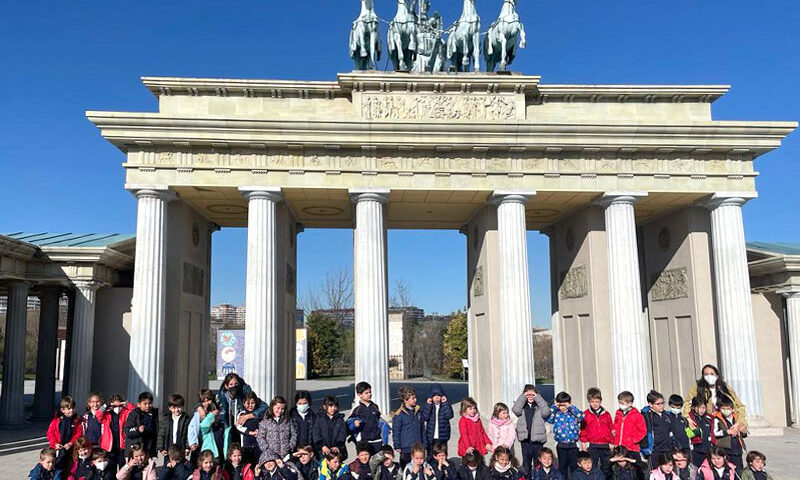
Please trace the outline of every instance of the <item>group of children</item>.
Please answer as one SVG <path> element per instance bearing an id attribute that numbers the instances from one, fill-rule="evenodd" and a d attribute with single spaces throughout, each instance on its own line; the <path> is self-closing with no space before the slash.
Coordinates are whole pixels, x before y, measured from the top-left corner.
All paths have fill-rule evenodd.
<path id="1" fill-rule="evenodd" d="M 730 400 L 720 396 L 717 411 L 711 416 L 703 399 L 694 397 L 688 417 L 683 415 L 684 399 L 673 394 L 667 402 L 659 392 L 651 391 L 641 412 L 633 407 L 634 399 L 630 391 L 618 394 L 619 408 L 613 416 L 603 408 L 601 392 L 594 387 L 587 392 L 588 409 L 580 411 L 566 392 L 558 393 L 550 406 L 531 384 L 526 386 L 511 408 L 498 402 L 485 429 L 476 403 L 470 396 L 461 400 L 458 445 L 459 464 L 450 461 L 447 448 L 451 435 L 450 421 L 455 414 L 442 389 L 434 384 L 429 397 L 419 405 L 415 389 L 406 385 L 397 390 L 402 405 L 393 413 L 391 423 L 385 421 L 372 398 L 371 386 L 363 381 L 356 385 L 358 402 L 346 420 L 334 396 L 326 397 L 319 412 L 311 411 L 311 397 L 308 391 L 298 391 L 292 408 L 287 412 L 286 400 L 278 396 L 266 405 L 237 377 L 216 396 L 208 389 L 200 390 L 197 405 L 191 416 L 185 412 L 185 399 L 178 394 L 168 397 L 168 411 L 160 418 L 149 392 L 140 394 L 136 406 L 115 394 L 106 405 L 100 392 L 89 395 L 84 415 L 77 415 L 73 399 L 64 397 L 47 433 L 50 446 L 41 452 L 40 460 L 29 476 L 33 480 L 250 480 L 644 480 L 647 475 L 652 480 L 766 480 L 770 478 L 764 469 L 765 455 L 752 451 L 747 454 L 747 468 L 743 464 L 745 432 L 739 427 Z M 548 439 L 546 424 L 551 424 L 556 453 L 544 446 Z M 355 444 L 356 458 L 346 465 L 348 440 Z M 523 462 L 518 462 L 513 453 L 518 441 Z"/>

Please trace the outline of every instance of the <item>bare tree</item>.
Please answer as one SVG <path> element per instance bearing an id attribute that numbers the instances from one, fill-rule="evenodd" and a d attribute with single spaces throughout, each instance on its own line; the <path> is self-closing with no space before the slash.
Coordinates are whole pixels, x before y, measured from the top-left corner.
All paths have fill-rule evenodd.
<path id="1" fill-rule="evenodd" d="M 353 276 L 351 270 L 343 266 L 330 269 L 326 272 L 324 280 L 316 284 L 308 286 L 305 291 L 298 299 L 298 304 L 300 308 L 304 310 L 307 315 L 316 310 L 331 309 L 335 310 L 352 308 L 354 299 L 353 286 Z"/>
<path id="2" fill-rule="evenodd" d="M 392 294 L 390 296 L 389 303 L 392 308 L 399 308 L 413 306 L 414 302 L 411 295 L 410 283 L 405 278 L 400 278 L 395 283 Z"/>

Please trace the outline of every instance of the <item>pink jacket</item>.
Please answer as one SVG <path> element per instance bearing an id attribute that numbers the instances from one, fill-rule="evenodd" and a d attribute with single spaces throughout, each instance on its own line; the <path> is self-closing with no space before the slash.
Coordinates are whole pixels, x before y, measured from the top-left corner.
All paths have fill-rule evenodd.
<path id="1" fill-rule="evenodd" d="M 706 459 L 698 470 L 698 474 L 697 477 L 706 480 L 713 480 L 714 478 L 713 467 L 710 465 L 708 460 Z M 734 464 L 729 463 L 727 467 L 728 471 L 728 480 L 735 480 L 736 477 Z"/>
<path id="2" fill-rule="evenodd" d="M 156 471 L 156 460 L 151 458 L 148 462 L 148 465 L 144 469 L 142 473 L 142 480 L 157 480 Z M 117 480 L 128 480 L 132 475 L 131 469 L 126 462 L 125 465 L 117 472 L 116 476 Z"/>
<path id="3" fill-rule="evenodd" d="M 503 421 L 493 417 L 488 424 L 487 433 L 494 448 L 503 445 L 513 450 L 514 443 L 516 438 L 516 426 L 510 418 Z"/>

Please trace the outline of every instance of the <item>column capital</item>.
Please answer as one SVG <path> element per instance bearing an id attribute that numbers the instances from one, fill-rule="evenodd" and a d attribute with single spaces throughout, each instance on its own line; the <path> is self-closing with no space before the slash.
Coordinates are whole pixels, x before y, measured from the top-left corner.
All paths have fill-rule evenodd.
<path id="1" fill-rule="evenodd" d="M 347 190 L 352 203 L 358 203 L 364 201 L 375 201 L 384 204 L 388 203 L 390 195 L 390 189 L 378 188 L 356 188 Z"/>
<path id="2" fill-rule="evenodd" d="M 787 298 L 800 298 L 800 285 L 791 285 L 777 289 L 776 293 L 780 294 Z"/>
<path id="3" fill-rule="evenodd" d="M 537 192 L 533 190 L 519 191 L 509 191 L 497 190 L 492 192 L 489 201 L 492 205 L 497 205 L 509 203 L 519 203 L 525 205 L 530 201 L 532 197 L 536 196 Z"/>
<path id="4" fill-rule="evenodd" d="M 77 289 L 81 290 L 92 291 L 96 291 L 103 286 L 102 283 L 94 280 L 73 280 L 72 283 Z"/>
<path id="5" fill-rule="evenodd" d="M 643 198 L 648 196 L 647 191 L 609 191 L 603 193 L 600 197 L 595 200 L 595 204 L 606 208 L 615 204 L 624 204 L 633 205 L 639 202 Z"/>
<path id="6" fill-rule="evenodd" d="M 758 197 L 757 192 L 717 192 L 710 196 L 710 197 L 700 201 L 700 204 L 711 211 L 721 206 L 742 206 L 747 202 Z"/>
<path id="7" fill-rule="evenodd" d="M 165 185 L 128 184 L 125 184 L 125 189 L 135 195 L 137 199 L 146 198 L 156 198 L 168 202 L 174 200 L 177 196 L 175 192 L 171 190 L 169 186 Z"/>
<path id="8" fill-rule="evenodd" d="M 239 190 L 247 201 L 254 199 L 267 199 L 275 202 L 279 202 L 283 200 L 282 191 L 280 187 L 249 186 L 248 186 L 239 187 Z"/>

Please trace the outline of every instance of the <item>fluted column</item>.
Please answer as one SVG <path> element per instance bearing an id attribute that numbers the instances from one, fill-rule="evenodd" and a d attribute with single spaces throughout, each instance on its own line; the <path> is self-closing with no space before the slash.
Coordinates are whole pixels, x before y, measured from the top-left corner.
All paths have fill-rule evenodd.
<path id="1" fill-rule="evenodd" d="M 791 381 L 793 405 L 792 412 L 792 422 L 795 427 L 800 426 L 800 286 L 790 286 L 777 291 L 786 297 L 786 306 L 788 325 L 788 340 L 791 366 Z"/>
<path id="2" fill-rule="evenodd" d="M 32 418 L 37 419 L 51 419 L 55 410 L 55 372 L 56 364 L 59 303 L 62 290 L 58 287 L 40 287 L 40 294 L 39 338 L 38 339 L 35 389 Z"/>
<path id="3" fill-rule="evenodd" d="M 495 192 L 492 197 L 492 201 L 497 207 L 498 254 L 500 299 L 499 308 L 500 315 L 499 328 L 501 339 L 501 389 L 503 401 L 512 402 L 523 389 L 524 385 L 535 383 L 535 370 L 533 354 L 532 320 L 531 311 L 527 248 L 527 233 L 525 211 L 525 206 L 536 192 Z"/>
<path id="4" fill-rule="evenodd" d="M 355 374 L 357 381 L 365 381 L 371 384 L 374 402 L 386 413 L 390 410 L 388 351 L 388 308 L 385 206 L 389 199 L 389 190 L 350 190 L 351 199 L 355 204 L 354 259 L 355 327 Z"/>
<path id="5" fill-rule="evenodd" d="M 248 201 L 247 273 L 246 281 L 245 370 L 246 380 L 257 394 L 263 399 L 268 400 L 282 392 L 278 392 L 279 381 L 278 377 L 277 338 L 278 319 L 277 304 L 277 252 L 276 205 L 282 198 L 280 188 L 252 187 L 239 188 Z"/>
<path id="6" fill-rule="evenodd" d="M 723 378 L 731 384 L 745 406 L 749 417 L 759 417 L 763 416 L 760 378 L 759 374 L 753 312 L 741 206 L 755 194 L 726 192 L 713 195 L 705 204 L 710 211 L 712 236 L 712 246 L 715 286 L 720 365 Z"/>
<path id="7" fill-rule="evenodd" d="M 24 416 L 24 403 L 25 345 L 27 306 L 27 300 L 29 285 L 25 282 L 13 282 L 7 287 L 8 294 L 3 362 L 2 392 L 0 394 L 0 428 L 20 428 L 25 425 Z"/>
<path id="8" fill-rule="evenodd" d="M 163 396 L 164 360 L 164 341 L 166 309 L 166 243 L 167 203 L 174 198 L 174 194 L 165 186 L 153 186 L 147 187 L 125 186 L 133 191 L 138 200 L 137 227 L 130 347 L 130 369 L 128 381 L 128 398 L 136 398 L 142 391 L 150 391 L 154 397 L 154 405 L 160 407 Z M 71 378 L 79 374 L 71 368 Z M 73 352 L 77 345 L 73 345 Z"/>
<path id="9" fill-rule="evenodd" d="M 559 300 L 558 291 L 559 277 L 558 279 L 557 259 L 555 235 L 553 226 L 540 231 L 549 237 L 550 273 L 551 303 L 552 356 L 553 362 L 554 391 L 559 392 L 564 390 L 565 381 L 564 374 L 563 349 Z"/>
<path id="10" fill-rule="evenodd" d="M 597 202 L 605 208 L 605 223 L 608 257 L 608 284 L 610 305 L 612 364 L 615 392 L 628 391 L 633 393 L 638 404 L 644 404 L 651 385 L 649 374 L 650 355 L 648 349 L 648 330 L 642 314 L 643 310 L 638 249 L 634 211 L 634 205 L 639 198 L 646 196 L 646 192 L 608 192 Z"/>
<path id="11" fill-rule="evenodd" d="M 71 356 L 69 360 L 71 373 L 69 390 L 77 403 L 85 402 L 91 390 L 91 385 L 94 333 L 95 305 L 96 292 L 100 285 L 91 281 L 75 281 L 75 309 L 72 336 L 72 346 Z"/>

